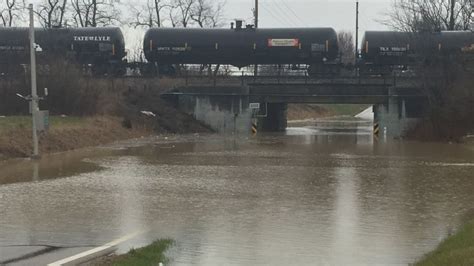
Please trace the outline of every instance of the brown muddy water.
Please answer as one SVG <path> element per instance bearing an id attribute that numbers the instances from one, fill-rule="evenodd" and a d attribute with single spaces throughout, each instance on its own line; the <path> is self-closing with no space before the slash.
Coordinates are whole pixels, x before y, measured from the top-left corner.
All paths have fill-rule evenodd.
<path id="1" fill-rule="evenodd" d="M 96 246 L 139 230 L 150 230 L 121 249 L 144 245 L 157 238 L 173 238 L 177 243 L 169 253 L 173 265 L 365 265 L 408 264 L 434 248 L 445 237 L 465 222 L 474 207 L 474 146 L 470 145 L 373 140 L 370 124 L 351 121 L 324 121 L 309 126 L 289 128 L 285 134 L 261 134 L 256 137 L 243 137 L 204 135 L 157 137 L 126 142 L 105 147 L 44 157 L 38 164 L 27 161 L 11 161 L 0 163 L 0 248 L 25 245 L 67 247 Z"/>

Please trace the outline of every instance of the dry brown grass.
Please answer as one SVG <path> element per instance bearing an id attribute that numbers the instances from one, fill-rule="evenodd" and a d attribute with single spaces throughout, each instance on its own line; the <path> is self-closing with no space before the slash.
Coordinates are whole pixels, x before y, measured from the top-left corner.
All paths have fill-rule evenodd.
<path id="1" fill-rule="evenodd" d="M 288 107 L 288 121 L 300 120 L 313 119 L 329 117 L 342 116 L 354 116 L 366 109 L 369 105 L 347 104 L 290 104 Z"/>
<path id="2" fill-rule="evenodd" d="M 127 129 L 122 126 L 122 119 L 116 117 L 106 116 L 93 117 L 83 118 L 80 123 L 54 127 L 46 134 L 40 134 L 40 152 L 47 153 L 65 151 L 86 147 L 101 145 L 115 141 L 153 134 L 151 130 L 136 126 L 132 129 Z M 32 133 L 30 127 L 17 127 L 2 131 L 0 138 L 0 158 L 27 157 L 32 154 Z"/>

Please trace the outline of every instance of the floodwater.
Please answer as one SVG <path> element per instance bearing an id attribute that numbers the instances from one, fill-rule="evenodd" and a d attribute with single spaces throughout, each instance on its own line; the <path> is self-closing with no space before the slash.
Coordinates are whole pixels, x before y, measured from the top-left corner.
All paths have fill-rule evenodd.
<path id="1" fill-rule="evenodd" d="M 140 229 L 148 232 L 124 247 L 145 245 L 158 238 L 172 238 L 177 242 L 169 253 L 173 265 L 361 265 L 409 264 L 429 251 L 471 217 L 474 199 L 474 147 L 470 145 L 373 140 L 370 123 L 339 120 L 316 122 L 308 126 L 295 125 L 284 134 L 261 134 L 255 137 L 200 135 L 157 137 L 132 141 L 99 148 L 48 156 L 38 163 L 26 161 L 11 161 L 0 165 L 0 248 L 19 246 L 84 247 L 100 245 Z"/>

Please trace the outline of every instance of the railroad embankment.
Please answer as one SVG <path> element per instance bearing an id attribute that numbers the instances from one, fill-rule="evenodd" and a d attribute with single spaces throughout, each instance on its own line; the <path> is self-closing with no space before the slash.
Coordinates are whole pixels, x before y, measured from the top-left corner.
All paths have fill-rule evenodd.
<path id="1" fill-rule="evenodd" d="M 46 133 L 39 133 L 40 143 L 40 149 L 41 153 L 50 153 L 71 150 L 84 147 L 95 146 L 119 140 L 139 137 L 151 134 L 151 131 L 144 127 L 139 127 L 127 129 L 122 126 L 122 121 L 119 117 L 105 116 L 94 116 L 92 117 L 51 117 L 51 129 Z M 27 157 L 32 154 L 32 139 L 31 118 L 22 116 L 14 116 L 0 118 L 0 159 Z"/>
<path id="2" fill-rule="evenodd" d="M 141 117 L 138 114 L 135 118 L 114 116 L 60 117 L 62 116 L 54 116 L 50 118 L 51 123 L 50 130 L 46 133 L 39 133 L 40 153 L 51 153 L 72 150 L 87 147 L 97 146 L 121 140 L 136 138 L 158 134 L 163 134 L 205 132 L 210 132 L 207 128 L 189 118 L 178 121 L 175 119 L 167 124 L 166 117 L 161 117 L 157 119 L 154 117 Z M 32 154 L 32 139 L 31 118 L 23 116 L 0 117 L 0 160 L 5 159 L 27 157 Z"/>
<path id="3" fill-rule="evenodd" d="M 42 110 L 51 110 L 50 131 L 40 134 L 40 151 L 44 154 L 100 145 L 116 141 L 156 134 L 181 134 L 201 132 L 211 132 L 209 128 L 197 121 L 190 115 L 180 112 L 160 98 L 160 92 L 171 88 L 181 80 L 153 79 L 125 79 L 78 77 L 74 83 L 68 82 L 62 77 L 53 77 L 50 82 L 40 78 L 40 87 L 48 87 L 50 94 L 40 105 Z M 26 102 L 14 95 L 19 92 L 27 96 L 27 91 L 16 89 L 28 87 L 21 79 L 4 80 L 0 80 L 0 91 L 3 96 L 0 100 L 0 159 L 27 157 L 32 154 L 32 138 L 31 119 L 28 114 L 28 106 Z"/>

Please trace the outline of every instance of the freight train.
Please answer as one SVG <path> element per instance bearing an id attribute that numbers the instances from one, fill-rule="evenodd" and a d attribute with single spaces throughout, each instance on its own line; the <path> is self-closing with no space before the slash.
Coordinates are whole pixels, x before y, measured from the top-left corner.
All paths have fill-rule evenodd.
<path id="1" fill-rule="evenodd" d="M 454 55 L 461 55 L 467 59 L 471 59 L 474 54 L 474 33 L 469 31 L 445 31 L 433 33 L 416 33 L 385 31 L 367 31 L 362 41 L 361 58 L 358 67 L 370 72 L 381 73 L 390 73 L 397 69 L 407 69 L 411 67 L 424 65 L 421 63 L 436 59 L 441 56 Z"/>
<path id="2" fill-rule="evenodd" d="M 144 53 L 147 60 L 156 65 L 191 64 L 215 64 L 230 65 L 240 68 L 252 65 L 308 65 L 310 73 L 323 72 L 331 72 L 334 68 L 334 63 L 337 59 L 339 54 L 337 35 L 335 30 L 331 28 L 291 28 L 257 29 L 251 26 L 242 27 L 241 23 L 237 23 L 236 28 L 226 29 L 188 29 L 154 28 L 147 31 L 144 38 Z"/>
<path id="3" fill-rule="evenodd" d="M 143 52 L 148 63 L 127 63 L 124 38 L 120 29 L 112 27 L 96 28 L 75 28 L 39 29 L 35 30 L 37 48 L 38 64 L 47 64 L 48 59 L 55 58 L 65 59 L 78 64 L 95 75 L 124 75 L 127 68 L 139 68 L 142 75 L 149 74 L 169 75 L 175 73 L 175 65 L 186 64 L 208 65 L 213 64 L 231 65 L 239 68 L 252 65 L 289 65 L 306 69 L 310 75 L 336 73 L 343 67 L 340 61 L 340 53 L 336 31 L 331 28 L 291 28 L 257 29 L 252 26 L 243 26 L 241 21 L 237 21 L 236 27 L 228 29 L 203 29 L 153 28 L 148 30 L 144 37 Z M 367 31 L 363 39 L 360 57 L 355 67 L 362 69 L 367 69 L 373 73 L 382 73 L 419 64 L 423 54 L 427 52 L 434 52 L 441 55 L 458 53 L 474 54 L 474 32 L 443 32 L 426 34 L 385 31 Z M 28 28 L 0 28 L 0 75 L 24 71 L 24 66 L 29 64 Z"/>
<path id="4" fill-rule="evenodd" d="M 121 75 L 125 74 L 124 58 L 126 55 L 124 38 L 120 28 L 110 27 L 106 28 L 81 28 L 35 29 L 35 40 L 38 65 L 48 64 L 51 60 L 64 59 L 72 61 L 90 70 L 95 74 L 110 74 Z M 28 65 L 30 61 L 29 52 L 29 28 L 0 28 L 0 74 L 16 73 L 24 71 L 23 65 Z"/>

